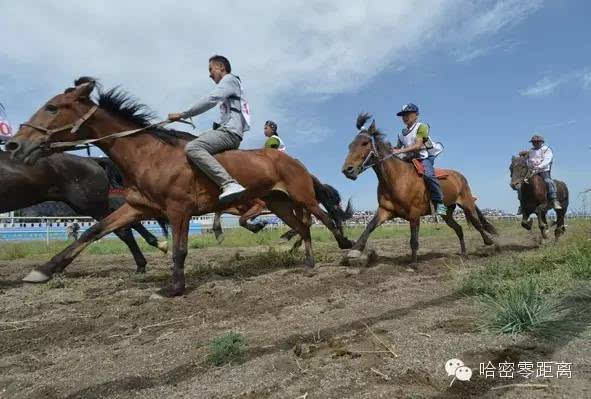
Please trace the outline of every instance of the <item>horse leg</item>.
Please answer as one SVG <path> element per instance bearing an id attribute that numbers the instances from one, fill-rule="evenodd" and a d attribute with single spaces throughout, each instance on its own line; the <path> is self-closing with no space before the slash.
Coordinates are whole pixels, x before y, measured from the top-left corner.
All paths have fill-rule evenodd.
<path id="1" fill-rule="evenodd" d="M 167 253 L 168 249 L 168 240 L 159 240 L 145 227 L 140 222 L 136 222 L 130 226 L 130 227 L 138 232 L 144 239 L 149 245 L 157 248 L 164 253 Z"/>
<path id="2" fill-rule="evenodd" d="M 453 213 L 457 205 L 453 204 L 453 205 L 448 206 L 446 216 L 442 216 L 447 225 L 454 230 L 460 242 L 461 250 L 461 254 L 464 255 L 466 254 L 466 249 L 464 240 L 463 231 L 462 227 L 457 223 L 453 217 Z"/>
<path id="3" fill-rule="evenodd" d="M 481 235 L 485 245 L 493 245 L 496 243 L 492 239 L 484 229 L 477 215 L 476 209 L 474 204 L 465 204 L 462 208 L 468 221 L 472 224 Z"/>
<path id="4" fill-rule="evenodd" d="M 146 273 L 146 266 L 147 262 L 132 233 L 131 227 L 126 227 L 119 229 L 115 230 L 114 232 L 128 247 L 133 257 L 136 264 L 136 273 Z M 139 222 L 135 224 L 140 224 Z"/>
<path id="5" fill-rule="evenodd" d="M 295 215 L 293 202 L 288 202 L 284 200 L 271 200 L 266 203 L 269 209 L 285 222 L 288 226 L 294 230 L 299 234 L 305 245 L 306 265 L 313 268 L 315 264 L 311 241 L 310 226 L 305 223 Z"/>
<path id="6" fill-rule="evenodd" d="M 94 225 L 83 233 L 78 240 L 74 242 L 52 258 L 49 262 L 39 267 L 32 270 L 22 281 L 35 283 L 48 281 L 57 270 L 64 270 L 76 257 L 80 253 L 89 245 L 93 242 L 114 231 L 142 219 L 144 216 L 143 212 L 133 207 L 126 203 L 114 212 L 110 214 L 104 219 Z"/>
<path id="7" fill-rule="evenodd" d="M 348 249 L 353 247 L 353 243 L 349 239 L 345 237 L 341 230 L 337 227 L 335 223 L 326 212 L 323 211 L 317 203 L 306 205 L 307 210 L 321 221 L 331 232 L 335 238 L 337 242 L 340 249 Z"/>
<path id="8" fill-rule="evenodd" d="M 264 208 L 260 203 L 256 202 L 253 206 L 244 213 L 243 213 L 239 219 L 239 225 L 244 228 L 256 234 L 266 226 L 268 222 L 264 221 L 254 223 L 250 223 L 249 220 L 253 219 L 260 215 L 263 212 Z"/>
<path id="9" fill-rule="evenodd" d="M 557 242 L 559 238 L 565 231 L 564 223 L 566 210 L 565 212 L 564 208 L 556 211 L 557 217 L 556 223 L 556 227 L 554 233 L 555 237 L 555 241 Z"/>
<path id="10" fill-rule="evenodd" d="M 173 263 L 172 284 L 168 287 L 163 288 L 153 295 L 154 298 L 167 297 L 169 298 L 182 295 L 185 291 L 185 280 L 184 265 L 188 250 L 188 239 L 190 215 L 180 214 L 168 215 L 171 223 L 173 239 Z M 172 209 L 185 209 L 181 203 L 178 207 Z"/>
<path id="11" fill-rule="evenodd" d="M 548 237 L 547 232 L 548 227 L 546 217 L 546 211 L 545 207 L 540 206 L 536 209 L 536 213 L 538 218 L 538 225 L 541 232 L 542 237 L 545 239 L 549 238 Z"/>
<path id="12" fill-rule="evenodd" d="M 294 211 L 296 217 L 301 220 L 310 228 L 312 224 L 312 219 L 310 213 L 306 211 L 302 208 L 296 208 Z M 301 237 L 292 245 L 290 252 L 293 253 L 301 246 L 303 241 Z M 291 230 L 284 234 L 284 236 L 288 234 L 293 232 L 293 235 L 297 235 L 297 232 L 295 230 Z"/>
<path id="13" fill-rule="evenodd" d="M 415 265 L 418 261 L 418 257 L 419 239 L 418 239 L 420 224 L 420 218 L 409 220 L 410 224 L 411 235 L 410 240 L 410 245 L 412 253 L 411 256 L 411 263 Z"/>
<path id="14" fill-rule="evenodd" d="M 214 218 L 212 226 L 212 230 L 219 245 L 223 242 L 224 238 L 223 230 L 221 224 L 221 212 L 216 212 L 214 216 Z"/>
<path id="15" fill-rule="evenodd" d="M 392 218 L 392 213 L 384 208 L 379 207 L 373 218 L 371 220 L 367 225 L 365 229 L 359 238 L 354 245 L 351 251 L 349 251 L 348 257 L 355 257 L 359 256 L 361 252 L 365 249 L 368 239 L 371 233 L 378 227 L 386 221 Z"/>
<path id="16" fill-rule="evenodd" d="M 522 217 L 521 226 L 527 230 L 529 231 L 531 230 L 533 221 L 530 219 L 530 215 L 532 215 L 524 209 L 522 207 Z"/>

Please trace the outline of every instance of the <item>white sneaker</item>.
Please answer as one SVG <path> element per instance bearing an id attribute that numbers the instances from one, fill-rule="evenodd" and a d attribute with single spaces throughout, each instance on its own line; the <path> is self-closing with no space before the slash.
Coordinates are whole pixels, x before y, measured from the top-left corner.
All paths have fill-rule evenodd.
<path id="1" fill-rule="evenodd" d="M 246 190 L 244 187 L 237 183 L 229 183 L 222 188 L 222 192 L 218 199 L 222 202 L 230 202 L 238 199 L 242 193 Z"/>

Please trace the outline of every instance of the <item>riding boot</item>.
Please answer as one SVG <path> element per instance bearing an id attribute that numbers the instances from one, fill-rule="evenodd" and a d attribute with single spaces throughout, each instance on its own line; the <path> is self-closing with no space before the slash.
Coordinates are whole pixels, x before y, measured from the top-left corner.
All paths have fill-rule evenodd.
<path id="1" fill-rule="evenodd" d="M 552 205 L 553 205 L 552 207 L 556 210 L 561 210 L 562 208 L 561 204 L 560 203 L 557 199 L 553 199 L 555 200 L 552 200 Z"/>

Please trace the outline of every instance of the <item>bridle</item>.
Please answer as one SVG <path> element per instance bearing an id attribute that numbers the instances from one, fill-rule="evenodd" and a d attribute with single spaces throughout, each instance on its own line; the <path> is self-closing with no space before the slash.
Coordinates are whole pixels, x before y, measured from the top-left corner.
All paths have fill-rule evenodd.
<path id="1" fill-rule="evenodd" d="M 69 129 L 71 134 L 75 134 L 88 119 L 95 113 L 98 108 L 98 105 L 94 105 L 93 107 L 75 122 L 58 128 L 50 129 L 40 126 L 29 123 L 22 123 L 19 127 L 29 127 L 47 134 L 48 139 L 55 134 Z"/>
<path id="2" fill-rule="evenodd" d="M 360 166 L 360 170 L 358 174 L 362 173 L 368 169 L 373 167 L 385 161 L 396 156 L 397 155 L 393 153 L 380 159 L 379 153 L 376 146 L 374 137 L 368 133 L 366 129 L 363 128 L 359 130 L 358 136 L 363 136 L 369 138 L 371 145 L 371 149 L 364 160 Z M 378 159 L 374 163 L 369 163 L 372 158 Z"/>
<path id="3" fill-rule="evenodd" d="M 51 136 L 55 134 L 69 129 L 71 134 L 76 134 L 83 124 L 91 118 L 98 109 L 98 105 L 94 105 L 81 117 L 75 122 L 56 128 L 50 129 L 29 123 L 24 123 L 19 126 L 29 127 L 47 134 L 47 138 L 41 145 L 44 151 L 48 151 L 54 148 L 74 147 L 82 145 L 88 145 L 102 140 L 120 138 L 132 135 L 145 130 L 157 127 L 161 127 L 174 122 L 178 122 L 188 124 L 194 128 L 196 127 L 191 121 L 181 120 L 172 121 L 167 119 L 141 128 L 120 132 L 110 134 L 99 138 L 78 140 L 63 142 L 50 142 Z"/>

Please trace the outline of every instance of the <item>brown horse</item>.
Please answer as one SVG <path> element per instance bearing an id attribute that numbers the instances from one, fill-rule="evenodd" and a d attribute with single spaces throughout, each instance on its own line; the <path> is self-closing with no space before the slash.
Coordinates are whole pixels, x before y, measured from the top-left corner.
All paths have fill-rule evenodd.
<path id="1" fill-rule="evenodd" d="M 509 170 L 510 170 L 511 181 L 510 186 L 515 190 L 520 192 L 520 204 L 522 211 L 522 220 L 521 224 L 526 230 L 531 230 L 533 222 L 530 218 L 531 214 L 536 214 L 542 237 L 548 239 L 547 232 L 548 227 L 546 219 L 547 212 L 550 208 L 548 203 L 547 194 L 547 187 L 542 177 L 536 174 L 532 176 L 525 156 L 513 156 Z M 556 186 L 557 198 L 561 205 L 562 209 L 555 210 L 557 217 L 554 233 L 556 241 L 565 231 L 564 221 L 569 202 L 569 194 L 568 189 L 565 183 L 559 180 L 554 180 Z"/>
<path id="2" fill-rule="evenodd" d="M 187 133 L 164 129 L 151 123 L 145 107 L 132 100 L 128 95 L 116 89 L 100 93 L 97 105 L 90 97 L 95 87 L 95 79 L 81 77 L 75 86 L 52 98 L 35 113 L 6 146 L 13 156 L 30 163 L 51 150 L 72 145 L 72 141 L 91 140 L 111 158 L 123 173 L 127 185 L 126 204 L 81 235 L 80 239 L 55 256 L 47 263 L 33 270 L 24 280 L 31 282 L 46 282 L 56 269 L 68 264 L 90 243 L 118 228 L 140 220 L 161 217 L 167 218 L 172 227 L 173 241 L 173 269 L 171 286 L 160 290 L 159 295 L 174 296 L 183 294 L 185 290 L 184 264 L 187 253 L 188 229 L 191 216 L 221 211 L 236 204 L 219 204 L 219 188 L 187 160 L 183 149 L 188 139 Z M 319 205 L 324 187 L 315 183 L 311 175 L 300 162 L 279 151 L 272 149 L 243 151 L 238 150 L 221 153 L 215 156 L 234 178 L 247 189 L 240 202 L 245 203 L 256 198 L 264 199 L 269 209 L 302 237 L 306 247 L 306 262 L 310 267 L 314 264 L 309 227 L 294 215 L 294 210 L 299 207 L 307 210 L 329 228 L 341 248 L 351 248 L 352 244 L 337 227 L 336 223 Z M 327 209 L 331 204 L 323 204 Z"/>
<path id="3" fill-rule="evenodd" d="M 349 151 L 342 170 L 346 177 L 354 180 L 366 169 L 372 166 L 378 178 L 378 198 L 379 208 L 348 256 L 356 258 L 365 247 L 368 238 L 372 231 L 386 221 L 398 217 L 409 220 L 411 232 L 410 244 L 412 251 L 412 262 L 417 263 L 418 239 L 420 217 L 431 213 L 429 192 L 423 180 L 419 175 L 412 164 L 391 155 L 391 145 L 384 140 L 384 136 L 376 128 L 374 120 L 368 129 L 364 125 L 371 116 L 367 114 L 360 114 L 357 119 L 358 134 L 349 146 Z M 489 234 L 497 234 L 493 225 L 488 222 L 476 205 L 466 178 L 461 174 L 452 170 L 446 170 L 448 177 L 440 181 L 445 203 L 448 208 L 447 215 L 442 218 L 456 233 L 459 239 L 462 254 L 466 253 L 462 228 L 452 217 L 457 204 L 463 209 L 467 219 L 480 233 L 486 245 L 495 244 Z"/>
<path id="4" fill-rule="evenodd" d="M 265 201 L 257 198 L 246 204 L 241 204 L 229 209 L 225 209 L 224 213 L 239 216 L 239 225 L 256 234 L 266 226 L 266 221 L 259 221 L 255 223 L 249 222 L 259 216 L 273 214 L 268 209 Z M 353 209 L 351 200 L 349 200 L 345 209 L 341 209 L 341 197 L 337 190 L 333 187 L 327 184 L 323 184 L 325 189 L 320 192 L 327 198 L 319 199 L 322 204 L 331 204 L 327 211 L 334 221 L 338 221 L 337 226 L 342 232 L 342 222 L 349 219 L 353 216 Z M 221 223 L 221 212 L 217 212 L 214 217 L 212 229 L 218 242 L 221 243 L 224 238 Z M 300 207 L 296 211 L 296 216 L 310 225 L 312 222 L 309 212 Z M 298 234 L 293 228 L 280 237 L 288 241 Z M 322 184 L 315 176 L 312 176 L 314 184 L 318 185 Z M 301 241 L 297 241 L 292 250 L 300 246 Z"/>

